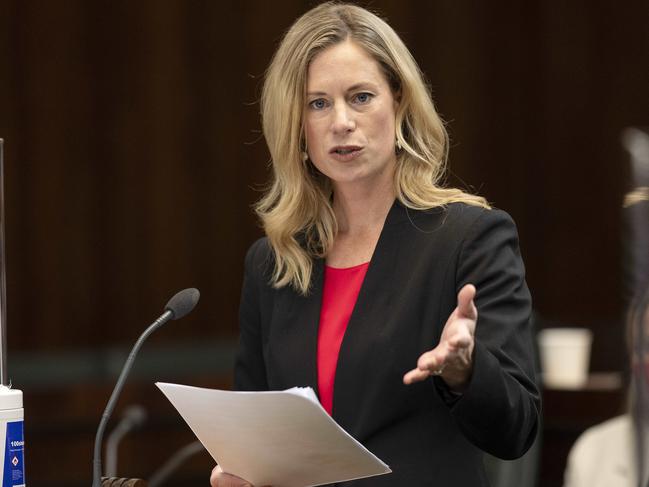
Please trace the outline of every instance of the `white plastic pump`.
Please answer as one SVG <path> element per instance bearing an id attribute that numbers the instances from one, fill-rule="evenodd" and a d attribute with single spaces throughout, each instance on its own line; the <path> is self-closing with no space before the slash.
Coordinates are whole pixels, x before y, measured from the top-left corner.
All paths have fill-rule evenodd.
<path id="1" fill-rule="evenodd" d="M 23 398 L 22 391 L 0 385 L 0 477 L 2 487 L 25 487 L 24 450 L 23 419 L 24 421 Z"/>

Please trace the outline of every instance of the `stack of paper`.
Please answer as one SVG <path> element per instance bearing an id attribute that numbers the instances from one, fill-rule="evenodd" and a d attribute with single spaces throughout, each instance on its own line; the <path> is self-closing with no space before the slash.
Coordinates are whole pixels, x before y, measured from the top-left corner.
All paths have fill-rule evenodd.
<path id="1" fill-rule="evenodd" d="M 295 388 L 284 391 L 258 392 L 236 392 L 207 389 L 167 383 L 155 383 L 176 408 L 208 451 L 225 472 L 241 477 L 256 486 L 291 487 L 308 487 L 390 473 L 391 469 L 340 427 L 323 409 L 311 388 Z"/>

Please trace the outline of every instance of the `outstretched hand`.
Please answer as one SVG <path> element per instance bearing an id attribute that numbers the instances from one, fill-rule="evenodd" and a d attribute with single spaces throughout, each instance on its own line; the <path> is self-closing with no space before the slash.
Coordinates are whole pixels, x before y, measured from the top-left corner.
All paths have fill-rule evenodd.
<path id="1" fill-rule="evenodd" d="M 477 289 L 471 284 L 466 284 L 458 294 L 458 302 L 457 306 L 448 319 L 443 329 L 439 343 L 435 348 L 424 353 L 418 358 L 417 367 L 404 375 L 403 382 L 409 384 L 423 380 L 432 375 L 439 375 L 451 389 L 457 392 L 462 392 L 468 383 L 473 369 L 473 357 L 475 329 L 478 316 L 477 310 L 473 301 Z"/>

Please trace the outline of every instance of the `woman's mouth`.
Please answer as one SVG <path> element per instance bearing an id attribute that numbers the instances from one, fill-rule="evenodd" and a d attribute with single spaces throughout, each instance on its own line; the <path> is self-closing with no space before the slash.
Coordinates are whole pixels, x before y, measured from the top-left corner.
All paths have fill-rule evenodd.
<path id="1" fill-rule="evenodd" d="M 344 162 L 349 161 L 357 157 L 361 152 L 363 148 L 359 146 L 338 146 L 333 148 L 330 153 L 335 159 Z"/>

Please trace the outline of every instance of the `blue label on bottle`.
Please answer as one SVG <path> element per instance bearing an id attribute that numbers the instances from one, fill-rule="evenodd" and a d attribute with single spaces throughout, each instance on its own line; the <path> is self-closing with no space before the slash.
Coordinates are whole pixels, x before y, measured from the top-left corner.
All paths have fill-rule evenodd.
<path id="1" fill-rule="evenodd" d="M 4 467 L 2 487 L 25 487 L 24 468 L 24 448 L 23 425 L 23 420 L 7 422 L 7 429 L 5 449 Z"/>

